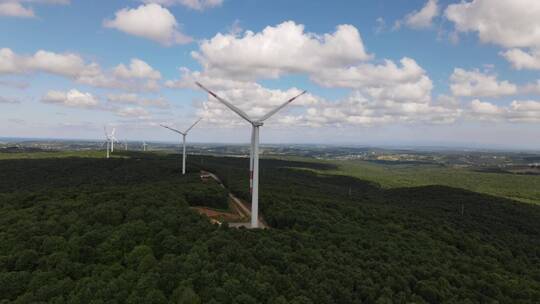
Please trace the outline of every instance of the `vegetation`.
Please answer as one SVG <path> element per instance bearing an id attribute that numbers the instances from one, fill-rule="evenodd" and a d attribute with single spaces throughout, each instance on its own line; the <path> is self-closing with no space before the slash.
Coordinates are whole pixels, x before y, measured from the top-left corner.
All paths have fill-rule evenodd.
<path id="1" fill-rule="evenodd" d="M 530 203 L 540 204 L 540 175 L 525 175 L 496 172 L 480 172 L 465 168 L 456 168 L 431 164 L 404 164 L 376 163 L 361 161 L 332 161 L 337 167 L 336 169 L 326 173 L 346 175 L 375 182 L 386 188 L 411 187 L 433 185 L 443 185 L 503 197 Z"/>
<path id="2" fill-rule="evenodd" d="M 216 173 L 238 197 L 248 198 L 247 159 L 190 156 L 189 174 L 183 178 L 179 173 L 176 156 L 131 153 L 115 159 L 81 158 L 13 159 L 0 161 L 0 303 L 366 303 L 539 303 L 540 296 L 540 207 L 460 189 L 438 186 L 387 189 L 376 184 L 348 176 L 331 175 L 339 168 L 328 164 L 309 162 L 270 160 L 261 160 L 261 210 L 272 229 L 262 230 L 236 229 L 215 225 L 187 207 L 203 201 L 220 206 L 224 193 L 216 183 L 201 183 L 196 172 L 202 168 Z"/>

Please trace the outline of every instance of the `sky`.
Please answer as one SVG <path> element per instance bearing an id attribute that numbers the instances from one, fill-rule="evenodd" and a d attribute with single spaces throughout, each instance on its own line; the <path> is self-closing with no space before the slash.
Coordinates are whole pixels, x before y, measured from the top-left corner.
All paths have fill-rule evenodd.
<path id="1" fill-rule="evenodd" d="M 189 134 L 190 142 L 247 143 L 250 138 L 250 125 L 195 85 L 196 80 L 257 120 L 303 90 L 308 92 L 264 122 L 261 132 L 261 143 L 299 143 L 407 146 L 452 146 L 482 148 L 540 149 L 540 0 L 400 0 L 365 1 L 145 0 L 105 1 L 61 0 L 0 0 L 0 137 L 83 139 L 101 139 L 105 129 L 116 128 L 117 137 L 123 140 L 172 141 L 179 138 L 159 124 L 185 129 L 198 119 L 203 119 Z"/>

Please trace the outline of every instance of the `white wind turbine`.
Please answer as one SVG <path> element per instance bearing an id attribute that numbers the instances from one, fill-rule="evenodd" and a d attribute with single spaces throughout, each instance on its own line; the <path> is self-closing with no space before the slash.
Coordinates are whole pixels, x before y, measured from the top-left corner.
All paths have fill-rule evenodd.
<path id="1" fill-rule="evenodd" d="M 183 149 L 182 171 L 182 174 L 185 175 L 186 155 L 186 137 L 188 133 L 202 118 L 199 118 L 199 119 L 183 132 L 173 128 L 161 124 L 159 125 L 170 130 L 177 133 L 182 135 Z"/>
<path id="2" fill-rule="evenodd" d="M 107 158 L 111 157 L 110 156 L 110 153 L 114 152 L 114 144 L 115 140 L 117 143 L 118 141 L 115 136 L 115 132 L 116 130 L 117 129 L 113 128 L 111 134 L 108 134 L 106 127 L 104 125 L 104 131 L 106 139 L 107 149 Z"/>
<path id="3" fill-rule="evenodd" d="M 291 98 L 282 104 L 258 119 L 251 119 L 246 113 L 208 89 L 198 82 L 196 83 L 199 87 L 215 98 L 252 125 L 250 158 L 250 189 L 252 198 L 251 211 L 251 228 L 258 228 L 259 224 L 258 217 L 258 200 L 259 168 L 259 128 L 264 125 L 264 121 L 268 119 L 297 98 L 306 93 L 305 91 Z"/>
<path id="4" fill-rule="evenodd" d="M 146 151 L 147 149 L 147 145 L 145 141 L 143 141 L 142 148 L 143 146 L 143 151 Z"/>

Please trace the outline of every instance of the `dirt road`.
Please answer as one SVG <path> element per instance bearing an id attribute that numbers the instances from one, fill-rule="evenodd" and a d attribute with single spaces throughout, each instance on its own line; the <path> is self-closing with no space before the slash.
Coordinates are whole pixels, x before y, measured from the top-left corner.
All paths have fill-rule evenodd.
<path id="1" fill-rule="evenodd" d="M 244 216 L 251 219 L 251 206 L 237 197 L 227 189 L 229 192 L 229 196 L 234 205 L 236 210 Z M 212 177 L 221 187 L 226 188 L 222 182 L 219 177 L 212 173 L 207 171 L 203 171 Z M 244 227 L 249 228 L 251 227 L 249 222 L 245 223 L 228 223 L 232 227 Z M 259 215 L 259 227 L 262 228 L 269 228 L 269 227 L 260 214 Z"/>

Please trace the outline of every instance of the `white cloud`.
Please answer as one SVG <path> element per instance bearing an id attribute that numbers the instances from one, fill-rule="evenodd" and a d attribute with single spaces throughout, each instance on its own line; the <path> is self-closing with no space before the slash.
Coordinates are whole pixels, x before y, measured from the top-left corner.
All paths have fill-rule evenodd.
<path id="1" fill-rule="evenodd" d="M 374 57 L 367 53 L 357 29 L 349 25 L 340 25 L 333 34 L 320 34 L 305 33 L 303 26 L 290 21 L 274 26 L 269 26 L 259 33 L 247 31 L 243 36 L 218 34 L 214 38 L 202 42 L 199 50 L 192 53 L 202 66 L 202 71 L 193 71 L 186 68 L 180 68 L 181 79 L 167 81 L 166 86 L 172 88 L 196 88 L 194 82 L 199 81 L 254 117 L 259 117 L 301 91 L 297 89 L 275 90 L 266 88 L 255 82 L 257 79 L 274 78 L 289 74 L 306 74 L 314 82 L 327 88 L 347 88 L 353 91 L 349 98 L 336 101 L 328 101 L 313 95 L 302 96 L 283 112 L 272 118 L 281 125 L 320 126 L 327 125 L 368 125 L 380 123 L 420 122 L 433 123 L 446 123 L 455 121 L 460 114 L 459 104 L 451 98 L 432 101 L 431 93 L 433 85 L 425 70 L 413 59 L 405 57 L 398 63 L 388 59 L 380 63 L 364 62 Z M 211 98 L 197 105 L 200 114 L 207 122 L 234 125 L 243 123 L 235 114 Z"/>
<path id="2" fill-rule="evenodd" d="M 182 33 L 179 29 L 179 25 L 176 19 L 169 10 L 155 3 L 142 5 L 134 9 L 125 8 L 120 10 L 115 13 L 115 18 L 111 20 L 105 20 L 103 24 L 108 28 L 113 28 L 131 35 L 142 37 L 155 41 L 167 46 L 175 44 L 183 44 L 191 42 L 192 38 Z"/>
<path id="3" fill-rule="evenodd" d="M 376 20 L 376 26 L 374 30 L 376 34 L 380 34 L 382 32 L 386 29 L 386 22 L 384 18 L 382 17 L 378 17 Z"/>
<path id="4" fill-rule="evenodd" d="M 147 63 L 139 59 L 133 58 L 135 59 L 131 59 L 130 65 L 127 67 L 123 64 L 116 66 L 113 71 L 115 76 L 122 78 L 143 78 L 157 80 L 161 79 L 161 75 L 160 72 L 154 69 Z"/>
<path id="5" fill-rule="evenodd" d="M 141 107 L 127 107 L 119 109 L 115 112 L 118 116 L 123 117 L 127 117 L 141 119 L 145 119 L 150 118 L 150 112 L 145 109 Z"/>
<path id="6" fill-rule="evenodd" d="M 15 73 L 20 72 L 21 68 L 18 66 L 16 54 L 10 49 L 6 48 L 1 48 L 0 51 L 0 74 L 2 74 Z"/>
<path id="7" fill-rule="evenodd" d="M 456 32 L 477 32 L 481 42 L 496 44 L 508 49 L 500 54 L 517 69 L 540 69 L 540 17 L 540 1 L 534 0 L 475 0 L 471 2 L 464 2 L 449 5 L 445 12 L 446 17 L 455 24 Z"/>
<path id="8" fill-rule="evenodd" d="M 161 77 L 161 74 L 144 61 L 134 58 L 128 67 L 122 64 L 117 66 L 109 72 L 103 71 L 97 63 L 87 62 L 77 54 L 69 53 L 57 53 L 41 50 L 32 55 L 18 55 L 8 48 L 4 48 L 0 50 L 0 75 L 5 74 L 27 74 L 35 72 L 44 72 L 69 78 L 79 83 L 102 88 L 120 89 L 134 91 L 155 91 L 159 89 L 159 85 L 158 81 Z"/>
<path id="9" fill-rule="evenodd" d="M 42 97 L 41 101 L 45 103 L 56 104 L 70 107 L 89 108 L 97 108 L 99 105 L 99 100 L 90 93 L 84 93 L 74 89 L 66 92 L 62 91 L 49 91 L 46 95 Z"/>
<path id="10" fill-rule="evenodd" d="M 471 102 L 470 107 L 469 118 L 475 120 L 506 121 L 520 123 L 535 123 L 540 122 L 540 101 L 524 100 L 513 100 L 509 106 L 498 106 L 489 102 L 484 102 L 476 99 Z"/>
<path id="11" fill-rule="evenodd" d="M 445 11 L 445 16 L 455 24 L 456 30 L 463 32 L 477 32 L 481 41 L 485 43 L 492 43 L 500 45 L 507 48 L 540 46 L 540 1 L 534 0 L 473 0 L 449 5 Z"/>
<path id="12" fill-rule="evenodd" d="M 143 2 L 148 3 L 153 3 L 160 4 L 165 6 L 182 5 L 189 8 L 196 10 L 204 10 L 204 9 L 217 7 L 222 5 L 223 0 L 142 0 Z"/>
<path id="13" fill-rule="evenodd" d="M 82 58 L 76 54 L 70 53 L 59 54 L 42 50 L 37 51 L 33 56 L 22 56 L 18 55 L 8 48 L 2 48 L 0 51 L 0 74 L 19 74 L 32 72 L 36 71 L 49 73 L 69 77 L 90 76 L 99 74 L 99 66 L 94 63 L 86 64 Z"/>
<path id="14" fill-rule="evenodd" d="M 13 2 L 9 1 L 11 2 L 0 2 L 0 16 L 18 17 L 22 17 L 27 18 L 35 17 L 34 11 L 30 8 L 26 8 L 21 4 L 17 2 Z"/>
<path id="15" fill-rule="evenodd" d="M 35 13 L 33 9 L 24 5 L 25 4 L 68 4 L 71 2 L 68 0 L 0 0 L 0 16 L 17 17 L 27 18 L 31 18 L 35 17 Z"/>
<path id="16" fill-rule="evenodd" d="M 531 49 L 530 53 L 517 48 L 514 48 L 501 53 L 503 57 L 505 57 L 507 61 L 511 63 L 514 68 L 519 70 L 526 69 L 540 70 L 540 48 Z"/>
<path id="17" fill-rule="evenodd" d="M 476 114 L 487 115 L 499 115 L 503 113 L 503 109 L 491 103 L 487 102 L 483 102 L 477 99 L 476 99 L 471 102 L 471 108 L 472 112 Z"/>
<path id="18" fill-rule="evenodd" d="M 93 63 L 89 64 L 85 64 L 84 60 L 80 56 L 71 53 L 59 54 L 47 51 L 39 50 L 32 57 L 26 58 L 26 62 L 21 66 L 29 70 L 35 70 L 69 77 L 92 76 L 99 74 L 99 69 L 98 65 Z"/>
<path id="19" fill-rule="evenodd" d="M 412 59 L 408 58 L 404 58 L 400 60 L 401 66 L 396 65 L 392 60 L 385 60 L 383 64 L 378 65 L 372 64 L 363 64 L 343 69 L 324 69 L 312 75 L 313 80 L 320 85 L 327 87 L 338 87 L 356 89 L 372 98 L 379 99 L 391 99 L 397 101 L 429 102 L 432 86 L 432 82 L 421 67 Z"/>
<path id="20" fill-rule="evenodd" d="M 20 81 L 4 80 L 0 80 L 0 86 L 1 86 L 18 89 L 22 90 L 26 89 L 31 85 L 27 82 Z"/>
<path id="21" fill-rule="evenodd" d="M 223 78 L 211 77 L 206 73 L 198 71 L 192 71 L 187 68 L 180 68 L 181 75 L 180 79 L 176 80 L 170 80 L 166 81 L 165 85 L 170 88 L 189 88 L 199 90 L 199 89 L 195 84 L 196 81 L 200 82 L 213 89 L 213 90 L 236 89 L 248 88 L 252 86 L 254 82 L 246 81 L 236 80 L 228 78 Z"/>
<path id="22" fill-rule="evenodd" d="M 498 81 L 496 75 L 490 74 L 485 74 L 477 70 L 469 71 L 460 68 L 456 68 L 450 78 L 451 82 L 450 89 L 455 96 L 484 97 L 497 97 L 516 94 L 518 91 L 518 86 L 507 81 Z"/>
<path id="23" fill-rule="evenodd" d="M 109 94 L 107 97 L 108 102 L 115 104 L 130 104 L 134 105 L 161 108 L 169 108 L 170 104 L 166 100 L 162 98 L 142 98 L 136 94 L 130 93 L 123 93 L 121 94 Z"/>
<path id="24" fill-rule="evenodd" d="M 359 31 L 352 25 L 339 25 L 333 34 L 318 35 L 304 32 L 304 26 L 297 24 L 292 21 L 288 21 L 275 26 L 269 26 L 259 33 L 247 31 L 241 36 L 230 34 L 218 34 L 210 40 L 205 40 L 201 43 L 199 51 L 192 53 L 193 57 L 203 66 L 206 72 L 214 77 L 247 80 L 254 80 L 260 78 L 277 78 L 284 74 L 314 72 L 326 68 L 347 66 L 372 57 L 366 53 Z"/>
<path id="25" fill-rule="evenodd" d="M 14 97 L 10 97 L 0 96 L 0 104 L 16 104 L 20 103 L 20 101 L 19 99 Z"/>
<path id="26" fill-rule="evenodd" d="M 436 102 L 397 102 L 393 100 L 380 100 L 368 97 L 356 90 L 347 98 L 341 101 L 321 103 L 309 108 L 304 116 L 298 121 L 303 121 L 305 125 L 318 127 L 328 125 L 340 126 L 351 125 L 369 126 L 381 124 L 404 123 L 430 123 L 434 124 L 447 123 L 451 123 L 461 116 L 461 110 L 458 103 L 448 97 L 439 98 Z"/>
<path id="27" fill-rule="evenodd" d="M 433 19 L 439 15 L 439 9 L 437 0 L 428 0 L 421 10 L 412 12 L 406 16 L 403 21 L 398 21 L 395 26 L 396 28 L 400 27 L 402 23 L 409 27 L 417 29 L 432 27 Z"/>
<path id="28" fill-rule="evenodd" d="M 540 95 L 540 80 L 537 80 L 537 81 L 533 83 L 529 83 L 521 87 L 521 92 L 527 94 L 536 94 Z"/>

